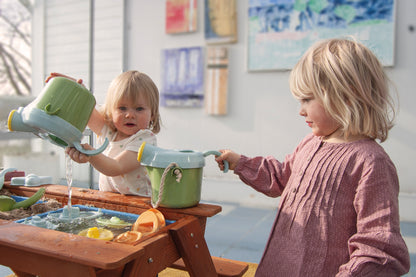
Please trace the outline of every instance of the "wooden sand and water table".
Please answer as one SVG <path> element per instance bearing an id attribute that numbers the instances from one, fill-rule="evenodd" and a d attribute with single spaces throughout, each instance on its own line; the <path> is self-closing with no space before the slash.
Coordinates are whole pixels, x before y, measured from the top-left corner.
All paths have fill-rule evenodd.
<path id="1" fill-rule="evenodd" d="M 0 264 L 10 267 L 15 272 L 16 276 L 26 277 L 31 276 L 124 276 L 154 276 L 169 267 L 186 270 L 190 276 L 242 276 L 248 269 L 247 263 L 220 258 L 211 257 L 204 236 L 207 218 L 215 215 L 222 211 L 220 206 L 200 203 L 193 207 L 180 209 L 158 208 L 166 218 L 175 222 L 162 228 L 157 232 L 147 236 L 132 244 L 126 244 L 109 241 L 104 241 L 18 223 L 8 220 L 0 220 Z M 73 205 L 84 205 L 127 213 L 140 214 L 152 208 L 150 198 L 146 197 L 119 195 L 121 194 L 80 188 L 72 188 L 71 201 Z M 44 185 L 46 198 L 55 199 L 64 206 L 68 203 L 68 187 L 60 185 Z M 4 187 L 12 193 L 19 196 L 29 197 L 37 191 L 40 187 L 10 186 L 6 181 Z"/>
<path id="2" fill-rule="evenodd" d="M 157 204 L 162 200 L 162 192 L 165 188 L 165 201 L 181 201 L 158 209 L 171 223 L 129 244 L 97 239 L 98 228 L 91 230 L 91 237 L 82 236 L 77 233 L 68 233 L 35 226 L 18 223 L 11 220 L 0 219 L 0 264 L 10 267 L 20 277 L 37 276 L 155 276 L 167 267 L 174 267 L 187 270 L 190 276 L 241 276 L 249 268 L 246 263 L 211 257 L 204 237 L 207 218 L 215 215 L 222 211 L 220 206 L 199 203 L 204 157 L 219 152 L 209 151 L 205 153 L 189 151 L 176 153 L 173 160 L 166 159 L 158 160 L 156 164 L 169 163 L 159 168 L 151 158 L 158 153 L 164 153 L 163 157 L 171 157 L 172 151 L 152 148 L 143 144 L 139 150 L 138 161 L 147 166 L 150 176 L 156 179 L 161 177 Z M 108 144 L 108 140 L 96 150 L 86 150 L 81 145 L 82 133 L 85 128 L 95 104 L 95 99 L 86 88 L 72 80 L 57 76 L 47 83 L 39 96 L 29 105 L 10 112 L 8 120 L 9 131 L 31 132 L 63 148 L 72 147 L 87 155 L 94 155 L 102 152 Z M 66 173 L 68 186 L 56 185 L 16 186 L 4 181 L 4 187 L 17 196 L 31 197 L 39 190 L 46 189 L 44 197 L 58 201 L 69 215 L 69 224 L 72 224 L 72 205 L 81 205 L 126 213 L 139 215 L 152 208 L 151 199 L 146 197 L 129 196 L 108 192 L 78 188 L 72 188 L 72 171 L 71 160 L 67 156 Z M 170 178 L 164 171 L 170 170 L 171 165 L 175 174 L 175 189 L 169 192 L 166 184 Z M 14 205 L 13 200 L 6 198 L 6 206 Z M 189 162 L 181 162 L 181 169 L 177 163 L 180 157 Z M 192 195 L 187 195 L 188 191 L 193 191 Z"/>

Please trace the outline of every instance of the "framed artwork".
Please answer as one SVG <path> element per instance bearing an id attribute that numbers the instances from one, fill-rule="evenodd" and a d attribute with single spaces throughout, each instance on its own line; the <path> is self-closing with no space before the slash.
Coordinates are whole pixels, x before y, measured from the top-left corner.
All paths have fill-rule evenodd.
<path id="1" fill-rule="evenodd" d="M 167 107 L 200 107 L 203 105 L 204 93 L 204 59 L 202 47 L 184 47 L 184 48 L 162 49 L 162 74 L 161 78 L 162 82 L 161 89 L 161 105 Z"/>
<path id="2" fill-rule="evenodd" d="M 247 66 L 249 71 L 266 70 L 280 70 L 291 69 L 306 50 L 316 41 L 322 39 L 353 36 L 372 50 L 385 66 L 392 66 L 394 62 L 394 44 L 395 0 L 332 1 L 324 0 L 307 1 L 297 0 L 249 0 L 248 15 L 248 49 Z"/>
<path id="3" fill-rule="evenodd" d="M 167 34 L 183 33 L 190 32 L 195 32 L 197 27 L 197 0 L 166 0 L 166 19 L 165 30 Z"/>
<path id="4" fill-rule="evenodd" d="M 204 0 L 205 5 L 204 10 L 204 23 L 205 31 L 204 29 L 205 39 L 207 44 L 224 43 L 233 43 L 237 41 L 237 27 L 236 4 L 236 0 Z"/>
<path id="5" fill-rule="evenodd" d="M 228 83 L 228 51 L 226 47 L 208 47 L 207 52 L 207 65 L 205 85 L 206 89 L 205 96 L 205 110 L 207 114 L 214 115 L 223 115 L 227 114 L 227 105 Z"/>

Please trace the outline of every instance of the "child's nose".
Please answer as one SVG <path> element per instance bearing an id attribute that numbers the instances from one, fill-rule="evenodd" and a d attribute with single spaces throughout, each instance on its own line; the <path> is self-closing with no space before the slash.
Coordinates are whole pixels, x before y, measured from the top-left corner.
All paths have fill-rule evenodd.
<path id="1" fill-rule="evenodd" d="M 307 114 L 306 110 L 303 106 L 302 104 L 299 109 L 299 115 L 305 117 Z"/>
<path id="2" fill-rule="evenodd" d="M 128 109 L 125 114 L 126 117 L 133 117 L 134 115 L 134 110 L 132 109 Z"/>

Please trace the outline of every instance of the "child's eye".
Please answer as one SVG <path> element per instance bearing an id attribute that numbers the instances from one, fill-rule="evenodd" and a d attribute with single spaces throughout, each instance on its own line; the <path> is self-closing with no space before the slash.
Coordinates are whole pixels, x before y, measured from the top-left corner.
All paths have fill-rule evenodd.
<path id="1" fill-rule="evenodd" d="M 143 111 L 144 109 L 144 107 L 138 107 L 137 106 L 136 111 Z"/>
<path id="2" fill-rule="evenodd" d="M 299 102 L 303 103 L 307 103 L 311 101 L 313 99 L 311 98 L 304 98 L 299 100 L 301 101 Z"/>
<path id="3" fill-rule="evenodd" d="M 122 111 L 126 111 L 127 109 L 127 108 L 123 106 L 119 106 L 121 107 L 118 107 L 118 110 Z"/>

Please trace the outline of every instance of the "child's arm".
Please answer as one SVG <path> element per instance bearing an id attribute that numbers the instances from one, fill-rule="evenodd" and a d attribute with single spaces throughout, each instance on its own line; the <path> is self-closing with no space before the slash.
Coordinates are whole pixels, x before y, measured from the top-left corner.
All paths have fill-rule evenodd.
<path id="1" fill-rule="evenodd" d="M 74 148 L 67 148 L 66 152 L 71 158 L 73 160 L 79 163 L 84 163 L 88 162 L 97 170 L 101 173 L 107 176 L 118 176 L 132 171 L 140 167 L 140 164 L 137 159 L 137 152 L 126 150 L 122 152 L 115 158 L 111 158 L 103 154 L 99 154 L 94 156 L 88 156 L 78 151 Z M 83 144 L 83 147 L 88 150 L 94 149 L 88 144 Z"/>
<path id="2" fill-rule="evenodd" d="M 95 134 L 99 135 L 105 123 L 104 118 L 98 111 L 96 108 L 94 108 L 88 122 L 88 126 Z"/>
<path id="3" fill-rule="evenodd" d="M 345 264 L 340 267 L 337 277 L 346 276 L 400 276 L 409 270 L 409 254 L 405 243 L 400 233 L 399 210 L 398 199 L 399 187 L 399 183 L 395 168 L 393 164 L 390 160 L 380 159 L 372 161 L 367 156 L 367 164 L 370 164 L 363 173 L 357 189 L 354 201 L 354 207 L 356 211 L 356 222 L 357 229 L 355 234 L 351 236 L 348 242 L 348 247 L 350 254 L 350 260 Z"/>
<path id="4" fill-rule="evenodd" d="M 288 167 L 288 163 L 281 163 L 272 157 L 261 157 L 249 158 L 243 155 L 238 154 L 230 150 L 219 150 L 223 154 L 215 158 L 221 171 L 224 167 L 223 161 L 228 161 L 230 170 L 234 170 L 234 173 L 239 176 L 244 183 L 252 187 L 258 191 L 270 197 L 276 197 L 281 195 L 283 190 L 290 175 L 290 168 Z"/>

